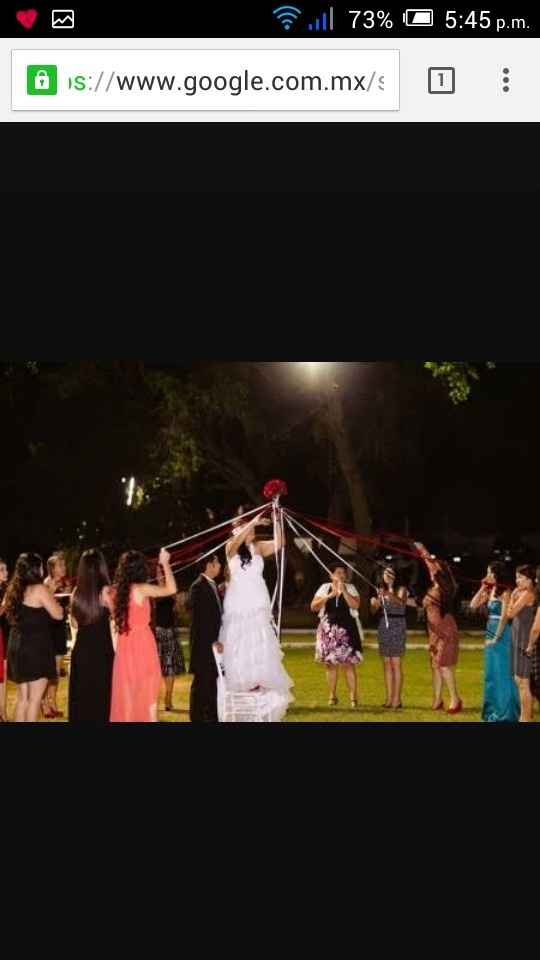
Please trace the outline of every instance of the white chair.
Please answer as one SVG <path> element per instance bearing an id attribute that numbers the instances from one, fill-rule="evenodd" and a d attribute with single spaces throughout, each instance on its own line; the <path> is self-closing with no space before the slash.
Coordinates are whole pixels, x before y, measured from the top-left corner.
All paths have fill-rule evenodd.
<path id="1" fill-rule="evenodd" d="M 219 722 L 271 722 L 270 713 L 270 707 L 267 695 L 263 692 L 235 692 L 228 690 L 225 675 L 223 654 L 218 653 L 214 646 L 214 652 L 218 673 L 218 693 L 217 697 Z"/>

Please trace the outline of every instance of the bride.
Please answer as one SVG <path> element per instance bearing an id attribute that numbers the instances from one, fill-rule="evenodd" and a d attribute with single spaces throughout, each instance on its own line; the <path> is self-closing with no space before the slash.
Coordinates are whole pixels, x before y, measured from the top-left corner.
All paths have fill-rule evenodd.
<path id="1" fill-rule="evenodd" d="M 290 693 L 293 682 L 282 665 L 283 655 L 272 623 L 271 600 L 263 575 L 265 557 L 271 556 L 281 549 L 282 543 L 279 529 L 274 540 L 255 543 L 255 526 L 260 525 L 271 526 L 271 521 L 259 515 L 247 524 L 233 526 L 233 536 L 226 548 L 230 577 L 225 596 L 219 641 L 223 646 L 224 669 L 228 688 L 236 693 L 259 690 L 265 694 L 272 722 L 279 722 L 285 714 L 289 703 L 294 699 Z"/>

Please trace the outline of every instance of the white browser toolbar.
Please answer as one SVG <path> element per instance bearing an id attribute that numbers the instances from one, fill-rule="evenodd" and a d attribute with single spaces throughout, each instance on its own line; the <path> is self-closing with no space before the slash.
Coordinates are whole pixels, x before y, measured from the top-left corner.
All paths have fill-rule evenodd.
<path id="1" fill-rule="evenodd" d="M 535 38 L 509 39 L 408 39 L 378 40 L 325 39 L 295 42 L 294 49 L 273 39 L 146 41 L 74 39 L 61 45 L 42 39 L 20 49 L 14 40 L 0 39 L 0 121 L 15 121 L 197 121 L 418 122 L 537 122 L 540 118 L 540 40 Z"/>

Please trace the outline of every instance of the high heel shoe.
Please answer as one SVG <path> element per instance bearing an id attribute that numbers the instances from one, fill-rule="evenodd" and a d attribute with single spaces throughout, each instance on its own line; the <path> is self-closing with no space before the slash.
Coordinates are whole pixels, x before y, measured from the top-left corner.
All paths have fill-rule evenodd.
<path id="1" fill-rule="evenodd" d="M 338 703 L 338 698 L 334 696 L 335 697 L 330 697 L 328 704 L 329 707 L 336 706 Z"/>
<path id="2" fill-rule="evenodd" d="M 358 707 L 358 701 L 355 699 L 351 699 L 351 709 L 357 709 Z"/>
<path id="3" fill-rule="evenodd" d="M 451 715 L 455 715 L 463 711 L 463 702 L 460 698 L 457 705 L 457 706 L 453 708 L 448 708 L 447 713 Z"/>
<path id="4" fill-rule="evenodd" d="M 439 704 L 437 705 L 433 705 L 432 708 L 433 711 L 439 711 L 444 710 L 444 701 L 441 700 Z"/>
<path id="5" fill-rule="evenodd" d="M 44 719 L 54 719 L 56 715 L 55 712 L 49 705 L 42 702 L 41 705 L 41 714 Z"/>

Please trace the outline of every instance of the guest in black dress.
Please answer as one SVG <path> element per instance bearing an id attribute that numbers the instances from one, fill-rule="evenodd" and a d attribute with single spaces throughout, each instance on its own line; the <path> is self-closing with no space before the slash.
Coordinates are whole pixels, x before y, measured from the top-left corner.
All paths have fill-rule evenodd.
<path id="1" fill-rule="evenodd" d="M 186 670 L 180 641 L 178 620 L 176 608 L 176 597 L 172 596 L 156 599 L 155 604 L 155 633 L 162 674 L 166 685 L 165 707 L 166 711 L 172 711 L 174 685 L 175 677 L 185 674 Z M 165 581 L 161 567 L 158 571 L 158 584 L 163 585 Z"/>
<path id="2" fill-rule="evenodd" d="M 113 662 L 114 658 L 113 635 L 111 629 L 112 596 L 109 575 L 104 557 L 98 549 L 84 551 L 79 563 L 76 588 L 73 594 L 70 613 L 72 627 L 76 634 L 75 644 L 72 652 L 69 683 L 69 723 L 91 722 L 96 723 L 108 723 L 110 718 Z"/>
<path id="3" fill-rule="evenodd" d="M 0 614 L 5 613 L 10 627 L 8 650 L 8 675 L 17 685 L 17 698 L 14 722 L 37 722 L 42 699 L 49 678 L 55 671 L 54 651 L 51 633 L 51 621 L 63 620 L 63 610 L 43 583 L 43 563 L 40 555 L 28 553 L 18 557 L 13 577 L 7 589 Z"/>
<path id="4" fill-rule="evenodd" d="M 0 616 L 0 722 L 7 722 L 7 643 L 9 630 L 5 616 Z M 8 581 L 8 570 L 6 562 L 0 558 L 0 608 L 1 608 Z"/>
<path id="5" fill-rule="evenodd" d="M 59 678 L 62 672 L 63 660 L 67 652 L 68 625 L 67 621 L 68 617 L 69 599 L 66 595 L 70 590 L 67 574 L 65 558 L 62 553 L 56 553 L 49 558 L 47 562 L 48 575 L 45 580 L 45 584 L 63 608 L 64 614 L 62 621 L 55 622 L 52 626 L 52 637 L 55 655 L 55 662 L 56 668 L 54 674 L 49 678 L 49 682 L 44 699 L 44 716 L 50 718 L 58 718 L 63 717 L 63 712 L 58 709 L 57 698 Z"/>

